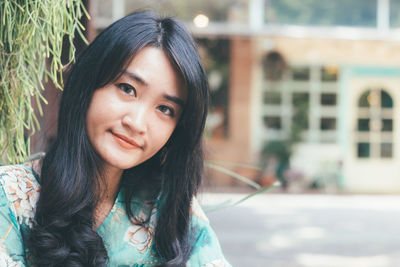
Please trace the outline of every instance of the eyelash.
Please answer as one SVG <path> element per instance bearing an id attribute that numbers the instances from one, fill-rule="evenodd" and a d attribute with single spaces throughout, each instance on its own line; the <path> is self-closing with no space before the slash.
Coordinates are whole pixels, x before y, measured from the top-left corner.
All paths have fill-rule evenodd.
<path id="1" fill-rule="evenodd" d="M 117 85 L 124 93 L 130 96 L 134 96 L 135 97 L 137 96 L 136 89 L 132 86 L 128 84 L 124 83 L 121 83 Z"/>
<path id="2" fill-rule="evenodd" d="M 128 84 L 124 83 L 121 83 L 117 85 L 120 89 L 121 90 L 127 95 L 136 97 L 137 96 L 136 89 L 132 86 Z M 158 110 L 164 114 L 171 117 L 175 117 L 175 111 L 174 109 L 170 107 L 165 105 L 162 105 L 158 107 Z M 163 111 L 163 109 L 165 109 L 168 111 Z M 133 95 L 131 93 L 132 91 Z"/>
<path id="3" fill-rule="evenodd" d="M 165 105 L 161 105 L 163 106 L 159 106 L 158 109 L 164 114 L 171 117 L 175 117 L 175 113 L 174 109 L 171 108 Z M 163 109 L 167 109 L 168 111 L 167 113 L 161 110 Z"/>

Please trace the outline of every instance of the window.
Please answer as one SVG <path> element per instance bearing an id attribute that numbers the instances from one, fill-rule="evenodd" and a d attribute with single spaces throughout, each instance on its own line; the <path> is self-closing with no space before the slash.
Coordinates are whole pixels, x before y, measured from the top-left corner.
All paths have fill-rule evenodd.
<path id="1" fill-rule="evenodd" d="M 391 96 L 384 89 L 368 88 L 360 97 L 358 101 L 358 115 L 356 131 L 357 158 L 393 158 L 393 101 Z"/>
<path id="2" fill-rule="evenodd" d="M 391 119 L 382 119 L 382 131 L 385 132 L 392 132 L 393 130 L 393 120 Z"/>
<path id="3" fill-rule="evenodd" d="M 380 151 L 382 159 L 383 158 L 391 158 L 393 156 L 392 151 L 393 147 L 392 143 L 381 143 L 381 151 Z"/>
<path id="4" fill-rule="evenodd" d="M 370 126 L 370 119 L 358 119 L 358 131 L 369 131 L 370 129 L 369 124 Z"/>
<path id="5" fill-rule="evenodd" d="M 268 80 L 273 81 L 281 80 L 284 73 L 287 69 L 287 65 L 286 61 L 283 56 L 279 52 L 275 51 L 270 51 L 270 52 L 266 54 L 263 58 L 262 63 L 264 78 Z"/>
<path id="6" fill-rule="evenodd" d="M 159 14 L 163 14 L 175 17 L 185 21 L 192 21 L 194 17 L 200 13 L 206 14 L 209 17 L 210 21 L 221 22 L 233 21 L 236 23 L 245 23 L 248 19 L 248 5 L 247 1 L 237 0 L 200 1 L 186 1 L 164 0 L 131 0 L 127 1 L 123 1 L 126 7 L 125 10 L 127 14 L 139 10 L 152 10 Z M 100 2 L 106 2 L 110 0 L 103 0 Z M 118 2 L 121 0 L 113 0 Z M 99 1 L 97 0 L 92 2 Z"/>
<path id="7" fill-rule="evenodd" d="M 389 95 L 389 94 L 382 90 L 381 93 L 381 107 L 384 108 L 393 108 L 393 103 L 392 99 Z"/>
<path id="8" fill-rule="evenodd" d="M 335 106 L 337 104 L 336 93 L 322 93 L 321 96 L 321 105 L 326 106 Z"/>
<path id="9" fill-rule="evenodd" d="M 292 99 L 293 101 L 292 107 L 293 107 L 292 125 L 297 129 L 300 131 L 307 129 L 309 126 L 309 93 L 293 93 Z"/>
<path id="10" fill-rule="evenodd" d="M 360 107 L 370 107 L 370 101 L 371 97 L 370 99 L 371 90 L 369 90 L 363 94 L 362 95 L 359 100 L 358 105 Z"/>
<path id="11" fill-rule="evenodd" d="M 264 125 L 269 129 L 280 130 L 281 128 L 281 120 L 279 116 L 265 116 L 264 119 Z"/>
<path id="12" fill-rule="evenodd" d="M 357 144 L 358 146 L 357 154 L 359 158 L 366 158 L 370 157 L 370 144 L 368 143 L 362 142 L 364 143 L 359 143 Z"/>
<path id="13" fill-rule="evenodd" d="M 309 93 L 294 93 L 293 96 L 293 105 L 296 106 L 302 106 L 300 105 L 308 106 L 309 104 Z"/>
<path id="14" fill-rule="evenodd" d="M 336 128 L 336 118 L 321 118 L 320 125 L 320 129 L 324 131 L 329 130 L 335 130 Z"/>
<path id="15" fill-rule="evenodd" d="M 281 140 L 291 138 L 293 142 L 310 142 L 331 143 L 336 142 L 338 134 L 338 93 L 337 88 L 338 84 L 339 70 L 337 66 L 305 65 L 289 65 L 279 81 L 263 78 L 263 90 L 260 102 L 262 106 L 261 113 L 261 122 L 263 131 L 264 141 Z M 268 69 L 265 64 L 262 64 L 264 72 Z"/>
<path id="16" fill-rule="evenodd" d="M 390 27 L 396 28 L 400 27 L 400 2 L 396 0 L 390 0 Z"/>
<path id="17" fill-rule="evenodd" d="M 302 81 L 306 81 L 310 79 L 310 69 L 307 67 L 292 67 L 291 72 L 292 70 L 292 78 L 293 80 Z"/>
<path id="18" fill-rule="evenodd" d="M 326 67 L 321 67 L 321 80 L 324 81 L 337 81 L 338 77 L 338 68 L 334 66 L 324 66 Z"/>
<path id="19" fill-rule="evenodd" d="M 266 91 L 268 92 L 264 92 L 264 104 L 270 104 L 277 105 L 281 104 L 281 96 L 280 92 L 270 92 Z"/>
<path id="20" fill-rule="evenodd" d="M 266 23 L 281 24 L 288 24 L 318 26 L 347 26 L 370 27 L 375 27 L 377 23 L 377 0 L 321 0 L 286 1 L 280 0 L 268 0 L 265 9 L 265 17 Z"/>

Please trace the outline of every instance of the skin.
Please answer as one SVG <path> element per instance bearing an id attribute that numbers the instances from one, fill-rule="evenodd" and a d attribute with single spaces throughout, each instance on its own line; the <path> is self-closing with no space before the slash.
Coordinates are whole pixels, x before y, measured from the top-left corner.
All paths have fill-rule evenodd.
<path id="1" fill-rule="evenodd" d="M 106 184 L 102 188 L 101 200 L 95 212 L 95 230 L 99 227 L 110 211 L 117 195 L 120 181 L 123 170 L 139 165 L 155 155 L 166 143 L 172 134 L 180 118 L 186 98 L 186 89 L 181 78 L 163 50 L 153 47 L 145 47 L 137 54 L 119 79 L 95 91 L 89 108 L 86 122 L 88 137 L 95 150 L 103 160 Z"/>

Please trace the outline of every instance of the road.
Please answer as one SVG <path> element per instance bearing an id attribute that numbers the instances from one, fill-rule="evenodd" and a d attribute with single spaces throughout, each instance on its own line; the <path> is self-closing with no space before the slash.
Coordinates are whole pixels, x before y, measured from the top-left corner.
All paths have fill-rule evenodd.
<path id="1" fill-rule="evenodd" d="M 207 213 L 213 227 L 217 234 L 226 257 L 234 267 L 400 267 L 400 196 L 338 195 L 300 195 L 268 194 L 253 197 L 237 206 L 227 208 Z M 236 200 L 246 195 L 240 194 L 205 193 L 199 196 L 200 203 L 205 206 L 217 204 L 227 200 Z"/>

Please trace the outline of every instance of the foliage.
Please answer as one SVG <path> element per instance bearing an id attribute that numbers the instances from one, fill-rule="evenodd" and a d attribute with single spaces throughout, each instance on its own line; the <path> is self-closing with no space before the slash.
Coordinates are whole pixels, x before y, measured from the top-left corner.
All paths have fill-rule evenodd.
<path id="1" fill-rule="evenodd" d="M 290 157 L 291 151 L 288 142 L 276 140 L 267 143 L 263 148 L 262 153 L 261 151 L 262 157 L 266 159 L 272 156 L 276 157 L 280 162 L 288 162 Z"/>
<path id="2" fill-rule="evenodd" d="M 261 189 L 260 185 L 254 182 L 248 178 L 241 175 L 222 166 L 220 165 L 225 163 L 226 162 L 215 161 L 209 161 L 205 164 L 207 168 L 213 169 L 231 176 L 232 177 L 249 185 L 257 190 L 259 190 Z M 229 164 L 232 165 L 233 163 Z M 252 165 L 251 168 L 253 168 Z M 234 164 L 237 165 L 239 164 Z"/>
<path id="3" fill-rule="evenodd" d="M 279 140 L 270 141 L 266 143 L 261 152 L 262 158 L 262 164 L 261 162 L 262 169 L 266 169 L 271 162 L 275 159 L 277 163 L 275 167 L 274 174 L 281 184 L 282 188 L 286 189 L 287 185 L 287 181 L 284 175 L 285 170 L 289 167 L 289 160 L 292 153 L 292 147 L 293 143 L 289 140 L 285 140 L 283 141 Z"/>
<path id="4" fill-rule="evenodd" d="M 308 98 L 308 94 L 301 94 L 293 97 L 293 114 L 291 124 L 290 132 L 287 139 L 281 140 L 272 140 L 265 144 L 261 152 L 262 158 L 261 166 L 264 170 L 271 163 L 271 159 L 275 159 L 277 162 L 275 173 L 276 176 L 281 183 L 283 188 L 286 188 L 288 182 L 284 174 L 289 165 L 290 158 L 293 152 L 293 146 L 298 143 L 302 140 L 302 134 L 304 130 L 308 128 L 309 104 Z"/>
<path id="5" fill-rule="evenodd" d="M 1 112 L 0 121 L 0 152 L 2 156 L 0 161 L 7 164 L 21 162 L 27 159 L 30 153 L 30 145 L 29 138 L 40 127 L 35 114 L 32 97 L 35 101 L 40 114 L 42 116 L 41 101 L 47 104 L 42 94 L 44 83 L 50 79 L 58 89 L 62 89 L 62 75 L 63 66 L 61 59 L 63 37 L 67 35 L 70 45 L 68 63 L 74 60 L 74 51 L 73 40 L 75 31 L 85 40 L 82 33 L 84 29 L 79 20 L 83 14 L 88 15 L 82 2 L 77 0 L 62 0 L 58 1 L 46 0 L 0 0 L 0 108 Z"/>
<path id="6" fill-rule="evenodd" d="M 239 174 L 223 166 L 223 165 L 227 165 L 231 167 L 239 167 L 243 168 L 254 169 L 260 171 L 259 168 L 252 165 L 231 162 L 219 161 L 214 161 L 208 160 L 206 163 L 206 167 L 229 175 L 233 178 L 245 183 L 255 189 L 256 191 L 245 196 L 236 201 L 232 199 L 227 199 L 227 200 L 217 204 L 205 206 L 203 207 L 205 212 L 207 213 L 238 205 L 246 200 L 255 196 L 269 191 L 279 186 L 281 186 L 278 182 L 271 185 L 263 187 L 256 183 L 250 179 Z"/>
<path id="7" fill-rule="evenodd" d="M 207 74 L 210 88 L 210 100 L 208 120 L 206 124 L 206 137 L 223 138 L 228 137 L 228 101 L 230 66 L 230 40 L 221 38 L 216 39 L 204 38 L 197 38 L 196 42 L 198 46 L 200 56 Z M 219 118 L 221 121 L 213 125 L 213 118 Z"/>
<path id="8" fill-rule="evenodd" d="M 294 103 L 293 110 L 294 108 L 294 113 L 292 119 L 291 129 L 290 136 L 288 141 L 290 146 L 301 141 L 302 139 L 301 135 L 304 130 L 308 128 L 308 119 L 309 103 L 306 99 L 301 101 L 296 102 L 298 103 Z"/>

